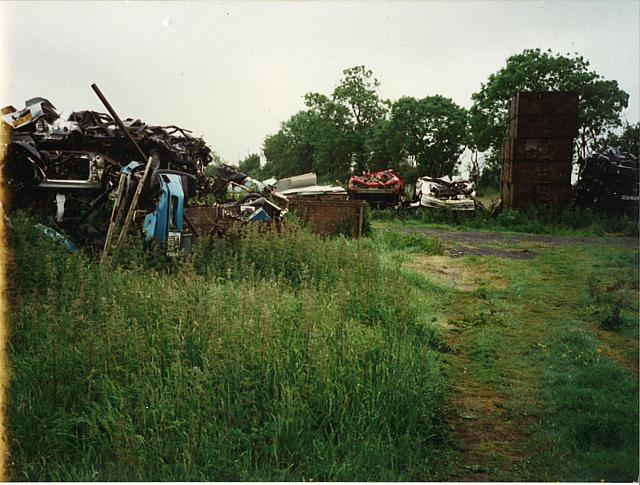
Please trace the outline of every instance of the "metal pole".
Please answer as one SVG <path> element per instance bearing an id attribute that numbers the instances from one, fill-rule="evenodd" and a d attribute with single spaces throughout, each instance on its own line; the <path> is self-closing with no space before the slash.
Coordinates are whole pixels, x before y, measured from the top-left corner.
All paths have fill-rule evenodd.
<path id="1" fill-rule="evenodd" d="M 142 158 L 141 157 L 141 161 L 149 159 L 148 158 L 137 143 L 125 126 L 115 111 L 95 83 L 91 85 L 91 87 L 102 102 L 113 118 L 123 132 L 129 140 L 133 145 Z"/>

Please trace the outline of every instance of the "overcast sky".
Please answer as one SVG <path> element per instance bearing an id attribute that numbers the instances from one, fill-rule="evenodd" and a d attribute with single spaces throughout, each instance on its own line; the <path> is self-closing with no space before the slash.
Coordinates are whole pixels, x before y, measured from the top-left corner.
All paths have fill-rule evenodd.
<path id="1" fill-rule="evenodd" d="M 33 2 L 0 3 L 0 62 L 0 105 L 23 106 L 26 98 L 45 96 L 63 113 L 86 109 L 106 111 L 89 86 L 96 82 L 122 118 L 135 117 L 151 124 L 175 124 L 192 130 L 230 162 L 235 162 L 252 152 L 259 152 L 266 135 L 276 132 L 280 123 L 304 107 L 303 95 L 308 92 L 331 93 L 345 68 L 365 64 L 381 82 L 380 96 L 393 100 L 405 95 L 419 97 L 441 94 L 468 108 L 471 95 L 489 75 L 502 67 L 509 55 L 537 47 L 561 53 L 577 52 L 592 62 L 590 67 L 608 79 L 615 79 L 630 96 L 630 105 L 624 116 L 636 123 L 640 114 L 640 1 L 536 1 L 308 2 L 93 2 L 89 3 Z"/>

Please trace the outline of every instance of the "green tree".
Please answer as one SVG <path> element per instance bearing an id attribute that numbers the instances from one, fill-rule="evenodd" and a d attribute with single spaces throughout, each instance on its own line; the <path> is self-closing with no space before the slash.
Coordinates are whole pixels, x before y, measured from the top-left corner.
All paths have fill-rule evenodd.
<path id="1" fill-rule="evenodd" d="M 305 111 L 300 111 L 282 124 L 280 129 L 277 133 L 267 136 L 263 144 L 263 150 L 266 160 L 263 174 L 280 178 L 306 173 L 313 170 L 313 161 L 314 149 L 313 145 L 318 118 L 315 114 Z"/>
<path id="2" fill-rule="evenodd" d="M 380 99 L 376 90 L 380 82 L 373 77 L 373 72 L 362 65 L 343 70 L 343 76 L 331 95 L 311 92 L 305 95 L 306 110 L 299 112 L 283 123 L 277 133 L 266 138 L 262 149 L 266 159 L 265 174 L 281 177 L 314 171 L 322 178 L 329 180 L 339 179 L 345 180 L 353 170 L 362 171 L 373 168 L 373 157 L 367 142 L 380 122 L 384 120 L 388 110 L 388 104 Z"/>
<path id="3" fill-rule="evenodd" d="M 373 76 L 373 72 L 364 66 L 356 66 L 343 70 L 343 76 L 330 97 L 319 93 L 308 93 L 305 97 L 305 102 L 308 108 L 319 116 L 324 121 L 324 129 L 319 132 L 318 146 L 324 147 L 317 155 L 317 166 L 322 167 L 332 167 L 332 172 L 336 174 L 342 173 L 347 174 L 353 170 L 357 172 L 374 169 L 372 154 L 368 145 L 368 140 L 373 134 L 378 123 L 385 118 L 388 112 L 388 102 L 382 101 L 377 92 L 380 82 Z"/>
<path id="4" fill-rule="evenodd" d="M 629 153 L 637 157 L 640 157 L 640 121 L 635 124 L 626 123 L 621 132 L 610 131 L 607 135 L 600 139 L 596 144 L 596 148 L 599 152 L 605 150 L 608 148 L 614 148 L 626 153 Z"/>
<path id="5" fill-rule="evenodd" d="M 262 178 L 262 172 L 260 160 L 260 156 L 256 153 L 252 153 L 239 162 L 238 169 L 249 176 L 258 179 Z"/>
<path id="6" fill-rule="evenodd" d="M 343 71 L 343 77 L 338 85 L 334 90 L 332 98 L 334 102 L 348 109 L 351 125 L 356 131 L 368 129 L 380 119 L 384 117 L 387 111 L 385 104 L 378 96 L 377 89 L 380 85 L 379 81 L 373 77 L 373 72 L 364 66 L 356 66 Z"/>
<path id="7" fill-rule="evenodd" d="M 620 114 L 627 105 L 629 95 L 618 87 L 616 80 L 607 80 L 589 68 L 589 62 L 577 54 L 573 57 L 556 54 L 549 50 L 543 53 L 540 49 L 526 49 L 522 53 L 513 55 L 507 59 L 505 66 L 497 72 L 489 76 L 488 81 L 481 85 L 481 89 L 472 95 L 473 105 L 470 110 L 471 118 L 472 147 L 482 151 L 490 149 L 499 153 L 507 127 L 507 102 L 520 91 L 543 91 L 552 90 L 573 91 L 579 93 L 579 134 L 577 140 L 579 156 L 585 156 L 594 140 L 606 130 L 621 125 Z"/>
<path id="8" fill-rule="evenodd" d="M 386 142 L 386 149 L 393 159 L 396 166 L 409 162 L 417 167 L 420 175 L 439 177 L 452 174 L 465 147 L 467 127 L 467 112 L 450 99 L 437 95 L 418 99 L 411 97 L 403 97 L 392 104 L 390 118 L 383 132 Z"/>

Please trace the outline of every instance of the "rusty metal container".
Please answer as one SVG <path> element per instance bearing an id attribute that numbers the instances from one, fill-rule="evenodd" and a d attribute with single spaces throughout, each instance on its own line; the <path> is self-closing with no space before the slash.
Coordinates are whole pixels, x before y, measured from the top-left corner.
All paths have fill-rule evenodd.
<path id="1" fill-rule="evenodd" d="M 522 163 L 505 161 L 503 167 L 501 181 L 513 183 L 540 184 L 570 184 L 571 180 L 572 164 L 565 162 L 534 162 Z"/>
<path id="2" fill-rule="evenodd" d="M 555 91 L 551 92 L 535 91 L 518 93 L 509 103 L 509 119 L 513 119 L 520 116 L 540 115 L 567 116 L 577 118 L 578 114 L 578 105 L 579 99 L 577 93 L 566 91 Z"/>
<path id="3" fill-rule="evenodd" d="M 313 231 L 321 235 L 326 235 L 347 234 L 353 237 L 360 237 L 362 234 L 364 219 L 364 213 L 366 202 L 355 200 L 317 200 L 309 198 L 297 198 L 289 200 L 288 209 L 303 220 L 308 222 Z"/>
<path id="4" fill-rule="evenodd" d="M 545 184 L 523 183 L 516 183 L 502 182 L 502 199 L 505 207 L 512 208 L 518 208 L 533 204 L 564 205 L 568 205 L 571 199 L 571 191 L 572 189 L 570 184 Z"/>
<path id="5" fill-rule="evenodd" d="M 571 178 L 573 151 L 573 141 L 578 129 L 578 94 L 571 92 L 523 92 L 515 96 L 509 103 L 509 124 L 502 151 L 503 159 L 501 179 L 501 188 L 503 204 L 506 208 L 515 208 L 533 204 L 543 204 L 564 205 L 569 203 L 571 198 Z"/>
<path id="6" fill-rule="evenodd" d="M 574 144 L 572 138 L 559 139 L 553 138 L 542 139 L 536 138 L 507 138 L 504 143 L 503 148 L 503 160 L 509 161 L 526 162 L 566 162 L 570 164 L 573 157 Z"/>

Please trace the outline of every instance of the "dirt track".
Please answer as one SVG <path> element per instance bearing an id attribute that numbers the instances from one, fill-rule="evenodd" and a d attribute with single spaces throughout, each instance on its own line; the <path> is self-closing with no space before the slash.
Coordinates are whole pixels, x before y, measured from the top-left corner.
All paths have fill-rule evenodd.
<path id="1" fill-rule="evenodd" d="M 601 245 L 617 247 L 639 248 L 639 241 L 638 237 L 618 236 L 592 237 L 547 235 L 523 233 L 513 233 L 459 230 L 448 230 L 406 226 L 399 229 L 404 232 L 416 232 L 430 236 L 436 237 L 446 244 L 450 257 L 457 257 L 472 254 L 483 256 L 494 256 L 519 259 L 527 259 L 535 256 L 535 246 L 570 246 L 587 244 L 592 245 Z M 496 245 L 520 245 L 519 249 L 506 249 L 490 247 Z M 522 244 L 532 243 L 532 249 L 522 248 Z"/>
<path id="2" fill-rule="evenodd" d="M 639 239 L 632 237 L 579 237 L 435 229 L 407 226 L 392 226 L 394 230 L 440 238 L 445 248 L 445 255 L 415 254 L 404 263 L 405 267 L 423 273 L 433 284 L 455 290 L 437 319 L 450 350 L 447 357 L 452 373 L 451 413 L 448 417 L 458 457 L 447 482 L 527 481 L 556 476 L 536 462 L 535 458 L 543 454 L 542 445 L 535 434 L 547 411 L 541 388 L 541 376 L 545 365 L 539 345 L 558 324 L 558 314 L 578 319 L 582 327 L 581 296 L 589 274 L 588 266 L 581 268 L 571 256 L 573 249 L 596 261 L 601 248 L 639 249 Z M 611 357 L 633 373 L 638 361 L 629 361 L 619 349 L 629 346 L 619 334 L 595 330 L 606 352 L 616 353 Z M 557 268 L 555 263 L 564 257 L 543 259 L 542 254 L 552 248 L 568 248 L 563 253 L 570 262 L 564 267 Z M 493 256 L 522 260 L 493 262 L 478 258 L 466 260 L 453 259 L 465 255 Z M 488 298 L 474 291 L 482 287 L 485 291 L 500 290 Z M 485 321 L 473 318 L 482 311 L 488 315 Z M 592 246 L 587 252 L 583 246 Z M 500 342 L 492 347 L 491 341 Z"/>

